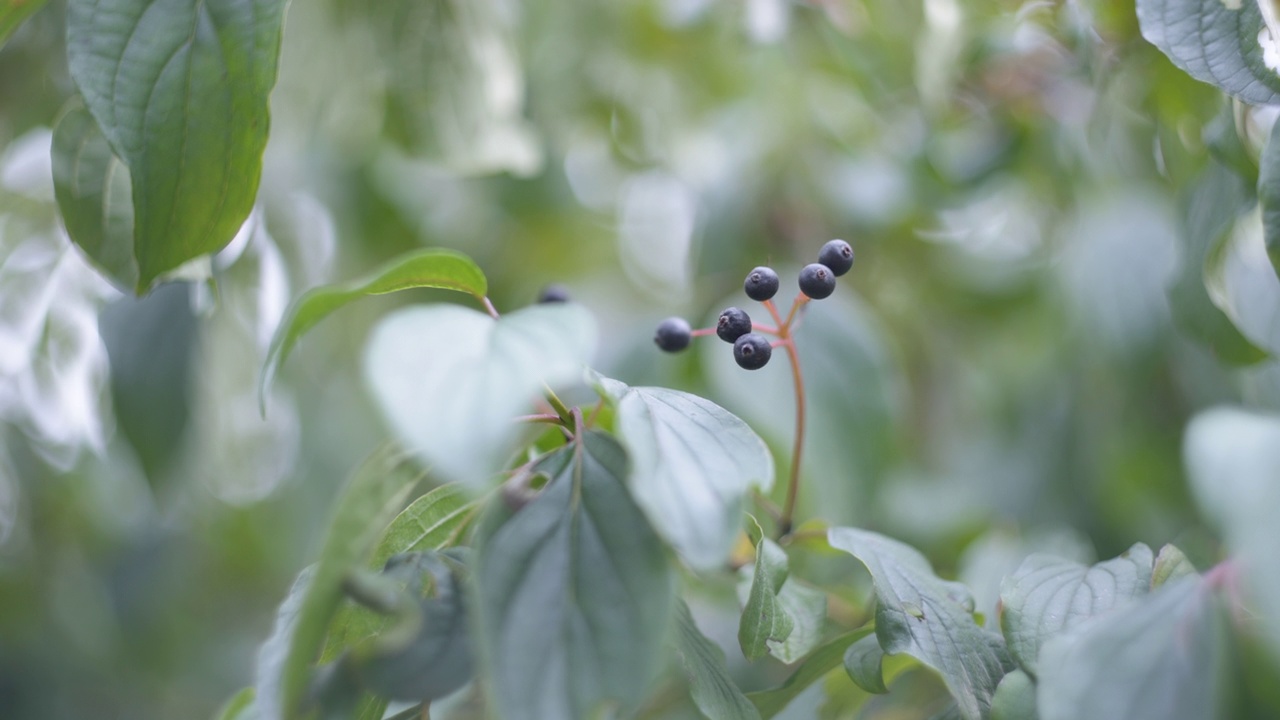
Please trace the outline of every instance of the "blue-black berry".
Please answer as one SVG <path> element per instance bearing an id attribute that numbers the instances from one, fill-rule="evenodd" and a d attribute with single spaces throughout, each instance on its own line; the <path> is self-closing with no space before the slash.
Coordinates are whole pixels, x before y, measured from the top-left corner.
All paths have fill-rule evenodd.
<path id="1" fill-rule="evenodd" d="M 753 269 L 747 276 L 744 282 L 744 290 L 750 299 L 762 302 L 771 299 L 777 292 L 779 288 L 779 279 L 777 273 L 769 267 L 761 266 Z"/>
<path id="2" fill-rule="evenodd" d="M 740 337 L 750 332 L 752 328 L 752 320 L 746 312 L 736 307 L 730 307 L 721 313 L 717 322 L 716 332 L 718 337 L 727 342 L 733 343 Z"/>
<path id="3" fill-rule="evenodd" d="M 678 317 L 672 317 L 661 322 L 656 331 L 654 339 L 656 345 L 665 352 L 677 352 L 687 348 L 691 341 L 692 331 L 688 322 Z"/>
<path id="4" fill-rule="evenodd" d="M 801 269 L 799 276 L 799 286 L 802 293 L 813 299 L 822 299 L 830 296 L 834 291 L 836 284 L 836 277 L 832 269 L 821 263 L 812 263 Z"/>
<path id="5" fill-rule="evenodd" d="M 760 369 L 767 364 L 771 356 L 772 350 L 770 342 L 763 336 L 757 333 L 748 333 L 741 336 L 735 341 L 733 351 L 735 360 L 740 367 L 750 370 Z"/>
<path id="6" fill-rule="evenodd" d="M 851 269 L 854 259 L 854 252 L 849 243 L 843 240 L 836 239 L 827 242 L 821 249 L 818 256 L 818 262 L 828 267 L 836 277 L 844 275 Z"/>
<path id="7" fill-rule="evenodd" d="M 557 284 L 552 284 L 543 288 L 538 298 L 537 302 L 542 304 L 549 303 L 563 303 L 570 301 L 570 295 L 568 290 L 565 286 Z"/>

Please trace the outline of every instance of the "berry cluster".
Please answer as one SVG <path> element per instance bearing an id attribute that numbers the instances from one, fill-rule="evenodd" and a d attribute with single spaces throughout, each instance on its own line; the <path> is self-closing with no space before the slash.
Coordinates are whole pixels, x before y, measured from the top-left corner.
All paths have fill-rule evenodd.
<path id="1" fill-rule="evenodd" d="M 740 367 L 750 370 L 762 368 L 768 363 L 776 345 L 790 342 L 790 328 L 798 309 L 811 300 L 827 299 L 834 291 L 837 278 L 851 270 L 854 257 L 851 245 L 843 240 L 830 240 L 819 251 L 818 262 L 807 265 L 800 271 L 798 281 L 800 291 L 787 318 L 782 319 L 772 301 L 780 286 L 779 277 L 773 269 L 763 266 L 754 268 L 744 280 L 744 291 L 750 299 L 763 303 L 776 322 L 776 327 L 761 326 L 753 322 L 748 313 L 736 307 L 731 307 L 721 312 L 715 328 L 693 330 L 687 321 L 678 317 L 667 318 L 658 325 L 654 340 L 660 349 L 667 352 L 678 352 L 688 347 L 693 337 L 715 333 L 720 339 L 733 344 L 734 358 Z M 778 342 L 770 342 L 764 334 L 776 335 Z"/>

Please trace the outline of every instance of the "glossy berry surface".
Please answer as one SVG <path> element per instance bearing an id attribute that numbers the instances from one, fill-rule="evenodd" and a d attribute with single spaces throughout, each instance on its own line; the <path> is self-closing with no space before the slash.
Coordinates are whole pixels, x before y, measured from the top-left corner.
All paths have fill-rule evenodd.
<path id="1" fill-rule="evenodd" d="M 678 317 L 672 317 L 661 322 L 656 331 L 654 339 L 656 345 L 665 352 L 677 352 L 687 348 L 691 341 L 692 331 L 688 322 Z"/>
<path id="2" fill-rule="evenodd" d="M 836 239 L 828 242 L 821 248 L 818 257 L 818 262 L 831 270 L 836 277 L 844 275 L 851 269 L 854 259 L 854 252 L 849 243 L 843 240 Z"/>
<path id="3" fill-rule="evenodd" d="M 824 264 L 814 263 L 803 267 L 799 275 L 799 286 L 802 293 L 813 299 L 822 299 L 830 296 L 834 291 L 836 284 L 836 277 L 834 272 Z"/>
<path id="4" fill-rule="evenodd" d="M 744 290 L 750 299 L 763 302 L 772 298 L 777 292 L 779 288 L 779 278 L 776 272 L 768 267 L 761 266 L 753 269 L 747 276 L 744 282 Z"/>
<path id="5" fill-rule="evenodd" d="M 556 284 L 545 286 L 539 295 L 537 302 L 541 304 L 550 303 L 563 303 L 570 301 L 570 295 L 567 288 L 562 285 Z"/>
<path id="6" fill-rule="evenodd" d="M 752 320 L 746 312 L 736 307 L 729 307 L 721 313 L 717 322 L 716 332 L 718 337 L 726 342 L 733 343 L 740 337 L 750 332 L 752 328 Z"/>
<path id="7" fill-rule="evenodd" d="M 757 333 L 748 333 L 741 336 L 735 341 L 733 351 L 735 360 L 740 367 L 750 370 L 760 369 L 767 364 L 771 356 L 772 348 L 769 341 L 763 336 Z"/>

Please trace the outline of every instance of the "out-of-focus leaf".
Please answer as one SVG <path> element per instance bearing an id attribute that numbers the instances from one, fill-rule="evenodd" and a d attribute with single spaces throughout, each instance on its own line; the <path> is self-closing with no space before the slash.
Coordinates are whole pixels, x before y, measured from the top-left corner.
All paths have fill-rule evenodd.
<path id="1" fill-rule="evenodd" d="M 828 530 L 828 539 L 832 547 L 848 552 L 866 565 L 872 576 L 877 600 L 876 617 L 876 635 L 886 654 L 906 653 L 937 671 L 942 677 L 965 718 L 976 720 L 989 716 L 992 695 L 999 681 L 1012 664 L 1004 648 L 976 624 L 972 615 L 972 597 L 964 586 L 937 578 L 925 557 L 909 546 L 878 534 L 853 528 L 840 527 Z"/>
<path id="2" fill-rule="evenodd" d="M 431 248 L 397 258 L 365 278 L 346 283 L 315 288 L 303 294 L 290 307 L 275 333 L 260 379 L 260 400 L 264 403 L 266 390 L 278 369 L 283 365 L 296 342 L 308 331 L 333 312 L 362 297 L 385 294 L 413 288 L 433 288 L 453 290 L 471 295 L 478 300 L 484 301 L 487 291 L 487 279 L 478 266 L 466 255 L 449 249 Z"/>
<path id="3" fill-rule="evenodd" d="M 1261 207 L 1264 237 L 1267 254 L 1278 274 L 1280 274 L 1280 139 L 1280 123 L 1275 123 L 1264 147 L 1259 163 L 1259 172 L 1257 190 L 1258 199 Z"/>
<path id="4" fill-rule="evenodd" d="M 755 660 L 769 653 L 768 641 L 784 642 L 794 630 L 794 619 L 782 606 L 779 596 L 788 575 L 788 561 L 786 553 L 773 541 L 764 536 L 755 520 L 751 518 L 748 523 L 754 531 L 752 538 L 756 544 L 756 556 L 753 568 L 750 572 L 749 588 L 739 624 L 738 639 L 744 655 L 749 660 Z"/>
<path id="5" fill-rule="evenodd" d="M 1080 625 L 1076 631 L 1057 636 L 1044 645 L 1039 659 L 1038 708 L 1041 720 L 1077 720 L 1081 718 L 1121 717 L 1130 720 L 1203 720 L 1222 717 L 1223 681 L 1228 672 L 1226 613 L 1205 580 L 1185 578 L 1165 586 L 1141 600 Z"/>
<path id="6" fill-rule="evenodd" d="M 406 308 L 384 318 L 374 330 L 365 351 L 365 379 L 390 426 L 406 446 L 420 454 L 440 476 L 473 484 L 482 483 L 507 460 L 521 429 L 515 418 L 521 413 L 529 411 L 546 384 L 552 386 L 580 380 L 595 346 L 595 328 L 591 314 L 578 304 L 535 305 L 494 319 L 480 312 L 453 305 L 435 305 Z"/>
<path id="7" fill-rule="evenodd" d="M 1155 589 L 1167 583 L 1187 576 L 1197 574 L 1194 566 L 1179 548 L 1171 544 L 1166 544 L 1160 550 L 1155 560 L 1151 576 L 1151 589 Z"/>
<path id="8" fill-rule="evenodd" d="M 618 435 L 627 448 L 632 464 L 630 489 L 637 502 L 658 531 L 691 567 L 704 570 L 719 567 L 728 558 L 741 524 L 744 497 L 753 485 L 768 492 L 774 481 L 774 464 L 767 446 L 744 421 L 712 402 L 685 392 L 655 387 L 629 387 L 615 380 L 599 378 L 599 389 L 616 403 Z"/>
<path id="9" fill-rule="evenodd" d="M 779 609 L 793 619 L 793 629 L 784 640 L 769 639 L 766 644 L 771 655 L 786 664 L 792 664 L 802 659 L 822 641 L 827 609 L 827 598 L 825 592 L 789 577 L 784 583 L 778 596 Z"/>
<path id="10" fill-rule="evenodd" d="M 991 720 L 1038 720 L 1036 707 L 1036 691 L 1034 683 L 1028 675 L 1021 670 L 1012 670 L 1002 679 L 992 700 Z"/>
<path id="11" fill-rule="evenodd" d="M 214 720 L 249 720 L 251 711 L 254 701 L 255 693 L 253 687 L 246 687 L 227 700 L 225 704 L 214 714 Z"/>
<path id="12" fill-rule="evenodd" d="M 44 6 L 47 0 L 0 0 L 0 48 L 2 48 L 9 37 L 20 25 Z"/>
<path id="13" fill-rule="evenodd" d="M 553 453 L 532 468 L 552 478 L 537 496 L 517 511 L 497 506 L 480 528 L 475 570 L 480 644 L 497 715 L 510 720 L 593 717 L 605 705 L 625 715 L 640 702 L 661 662 L 661 652 L 674 605 L 674 580 L 663 545 L 625 489 L 626 455 L 613 439 L 597 432 L 587 432 L 575 444 Z"/>
<path id="14" fill-rule="evenodd" d="M 882 667 L 884 652 L 875 636 L 868 636 L 852 644 L 845 653 L 843 659 L 844 667 L 854 683 L 867 692 L 879 694 L 887 693 L 889 689 L 885 686 Z"/>
<path id="15" fill-rule="evenodd" d="M 845 652 L 854 643 L 871 636 L 873 628 L 863 628 L 836 637 L 813 651 L 790 677 L 780 687 L 770 690 L 751 693 L 747 696 L 757 708 L 764 720 L 768 720 L 784 709 L 793 700 L 815 682 L 819 680 L 841 664 Z"/>
<path id="16" fill-rule="evenodd" d="M 68 4 L 67 41 L 69 71 L 102 133 L 130 171 L 134 219 L 132 248 L 138 271 L 136 291 L 145 292 L 158 277 L 196 257 L 219 250 L 229 243 L 251 210 L 256 197 L 269 124 L 268 96 L 275 82 L 285 1 L 263 0 L 249 4 L 235 0 L 73 0 Z"/>
<path id="17" fill-rule="evenodd" d="M 1036 675 L 1037 657 L 1044 642 L 1053 636 L 1148 592 L 1152 579 L 1153 553 L 1145 544 L 1137 543 L 1119 557 L 1088 567 L 1081 564 L 1046 555 L 1036 554 L 1027 558 L 1016 572 L 1003 583 L 1001 591 L 1002 613 L 1001 626 L 1011 654 L 1021 667 L 1032 676 Z"/>
<path id="18" fill-rule="evenodd" d="M 253 705 L 250 715 L 255 720 L 280 720 L 287 717 L 285 707 L 285 684 L 301 616 L 307 596 L 315 581 L 317 566 L 311 565 L 300 572 L 278 610 L 272 632 L 259 648 L 254 678 L 255 690 Z"/>
<path id="19" fill-rule="evenodd" d="M 1212 84 L 1232 95 L 1252 104 L 1269 104 L 1280 102 L 1280 79 L 1264 59 L 1263 37 L 1273 44 L 1278 38 L 1273 37 L 1274 30 L 1266 27 L 1257 1 L 1193 0 L 1137 0 L 1137 13 L 1143 37 L 1160 49 L 1176 65 L 1198 80 Z"/>
<path id="20" fill-rule="evenodd" d="M 723 651 L 699 631 L 686 604 L 682 600 L 676 602 L 676 627 L 674 637 L 675 650 L 687 677 L 692 698 L 703 715 L 710 720 L 760 720 L 759 712 L 728 675 Z"/>

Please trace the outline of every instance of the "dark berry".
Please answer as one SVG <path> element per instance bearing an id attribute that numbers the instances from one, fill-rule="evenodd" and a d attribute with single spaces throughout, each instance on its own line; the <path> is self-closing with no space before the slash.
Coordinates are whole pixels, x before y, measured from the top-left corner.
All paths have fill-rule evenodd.
<path id="1" fill-rule="evenodd" d="M 741 336 L 752 331 L 752 320 L 746 312 L 736 307 L 730 307 L 722 312 L 719 317 L 716 330 L 717 336 L 726 342 L 733 343 Z"/>
<path id="2" fill-rule="evenodd" d="M 801 269 L 799 276 L 799 286 L 802 293 L 813 299 L 822 299 L 830 296 L 834 291 L 836 284 L 836 278 L 834 273 L 828 266 L 818 263 L 812 263 Z"/>
<path id="3" fill-rule="evenodd" d="M 849 243 L 843 240 L 836 239 L 828 242 L 821 248 L 818 257 L 818 262 L 830 269 L 835 276 L 843 276 L 851 269 L 854 258 L 854 252 Z"/>
<path id="4" fill-rule="evenodd" d="M 552 284 L 543 288 L 538 298 L 538 303 L 563 303 L 570 301 L 570 295 L 568 290 L 565 286 L 557 284 Z"/>
<path id="5" fill-rule="evenodd" d="M 735 360 L 740 367 L 750 370 L 760 369 L 767 364 L 771 356 L 772 350 L 770 342 L 763 336 L 757 333 L 748 333 L 741 336 L 735 341 L 733 350 Z"/>
<path id="6" fill-rule="evenodd" d="M 779 279 L 777 273 L 769 267 L 762 266 L 755 268 L 749 273 L 744 282 L 744 290 L 750 299 L 762 302 L 771 299 L 777 292 L 779 288 Z"/>
<path id="7" fill-rule="evenodd" d="M 680 317 L 672 317 L 661 322 L 656 331 L 654 339 L 656 345 L 665 352 L 677 352 L 683 350 L 690 344 L 692 333 L 689 323 Z"/>

